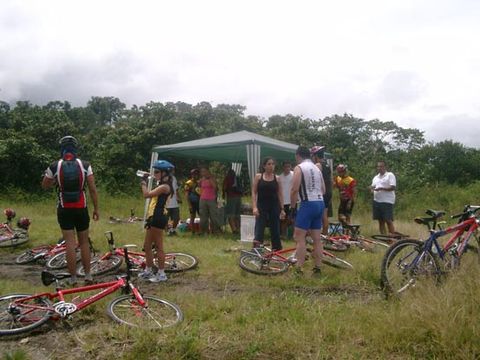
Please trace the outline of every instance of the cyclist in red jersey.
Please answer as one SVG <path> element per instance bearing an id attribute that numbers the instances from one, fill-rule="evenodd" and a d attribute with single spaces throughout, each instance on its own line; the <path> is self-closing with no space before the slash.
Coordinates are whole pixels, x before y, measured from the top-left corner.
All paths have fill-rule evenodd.
<path id="1" fill-rule="evenodd" d="M 347 170 L 347 166 L 343 164 L 339 164 L 336 168 L 337 175 L 334 180 L 334 187 L 338 188 L 340 196 L 340 202 L 338 210 L 338 220 L 343 224 L 351 224 L 351 216 L 354 204 L 356 193 L 356 185 L 357 183 L 355 179 L 348 175 Z"/>

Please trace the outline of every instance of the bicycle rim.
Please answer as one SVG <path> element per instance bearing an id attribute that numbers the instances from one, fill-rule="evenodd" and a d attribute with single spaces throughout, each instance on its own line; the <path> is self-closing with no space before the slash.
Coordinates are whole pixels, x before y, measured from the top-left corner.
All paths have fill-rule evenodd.
<path id="1" fill-rule="evenodd" d="M 432 278 L 438 280 L 440 272 L 436 259 L 429 251 L 423 249 L 423 242 L 416 240 L 402 240 L 391 247 L 386 253 L 382 262 L 381 276 L 382 286 L 384 291 L 387 296 L 392 294 L 399 295 L 415 285 L 420 280 L 428 278 Z M 418 256 L 423 253 L 423 257 L 417 261 Z"/>
<path id="2" fill-rule="evenodd" d="M 15 335 L 28 332 L 40 326 L 50 319 L 52 314 L 50 302 L 46 299 L 42 298 L 37 298 L 22 302 L 18 302 L 12 305 L 13 302 L 20 299 L 29 297 L 32 295 L 18 294 L 12 294 L 0 297 L 0 336 Z"/>
<path id="3" fill-rule="evenodd" d="M 27 264 L 34 261 L 35 260 L 35 256 L 36 254 L 31 250 L 29 250 L 19 255 L 15 260 L 16 264 L 21 264 L 19 265 L 26 264 Z"/>
<path id="4" fill-rule="evenodd" d="M 330 266 L 341 269 L 353 269 L 353 267 L 350 263 L 345 260 L 341 259 L 337 257 L 332 254 L 324 252 L 322 258 L 322 263 L 323 263 Z"/>
<path id="5" fill-rule="evenodd" d="M 187 271 L 192 269 L 196 267 L 199 261 L 193 256 L 188 254 L 182 253 L 167 253 L 165 261 L 165 272 L 170 273 Z"/>
<path id="6" fill-rule="evenodd" d="M 141 307 L 134 295 L 125 295 L 114 299 L 110 303 L 107 308 L 108 315 L 115 321 L 124 325 L 146 329 L 161 329 L 177 325 L 183 320 L 183 315 L 178 306 L 170 302 L 149 295 L 143 296 L 146 306 Z"/>
<path id="7" fill-rule="evenodd" d="M 60 269 L 67 267 L 67 264 L 66 251 L 63 251 L 59 253 L 50 258 L 47 262 L 46 265 L 47 268 L 55 270 Z M 78 248 L 76 251 L 76 262 L 80 261 L 81 256 L 80 251 Z"/>
<path id="8" fill-rule="evenodd" d="M 28 235 L 27 237 L 22 237 L 24 236 L 20 237 L 16 237 L 11 239 L 7 239 L 0 242 L 0 247 L 15 247 L 21 245 L 29 241 Z"/>
<path id="9" fill-rule="evenodd" d="M 103 259 L 99 258 L 95 258 L 90 262 L 91 266 L 90 272 L 92 276 L 101 275 L 113 271 L 117 269 L 121 266 L 123 258 L 114 254 L 113 254 Z M 77 269 L 77 276 L 85 276 L 85 271 L 82 265 Z"/>
<path id="10" fill-rule="evenodd" d="M 246 254 L 241 256 L 239 262 L 240 267 L 245 270 L 252 273 L 262 275 L 275 275 L 283 273 L 288 270 L 288 265 L 285 261 L 272 258 L 265 258 L 252 254 Z"/>
<path id="11" fill-rule="evenodd" d="M 324 249 L 331 251 L 343 252 L 347 250 L 348 250 L 349 246 L 344 243 L 340 241 L 331 240 L 328 238 L 327 238 L 323 240 L 323 245 Z"/>
<path id="12" fill-rule="evenodd" d="M 359 247 L 366 251 L 372 252 L 376 252 L 388 249 L 389 245 L 383 242 L 370 239 L 363 236 L 359 236 L 358 239 L 359 243 Z"/>

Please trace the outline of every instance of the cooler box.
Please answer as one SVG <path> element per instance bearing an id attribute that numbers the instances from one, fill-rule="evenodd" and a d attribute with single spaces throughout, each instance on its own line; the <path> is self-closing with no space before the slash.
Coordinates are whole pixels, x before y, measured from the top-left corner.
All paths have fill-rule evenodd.
<path id="1" fill-rule="evenodd" d="M 240 218 L 241 221 L 240 238 L 241 241 L 249 242 L 253 242 L 254 236 L 255 216 L 249 215 L 241 215 Z"/>

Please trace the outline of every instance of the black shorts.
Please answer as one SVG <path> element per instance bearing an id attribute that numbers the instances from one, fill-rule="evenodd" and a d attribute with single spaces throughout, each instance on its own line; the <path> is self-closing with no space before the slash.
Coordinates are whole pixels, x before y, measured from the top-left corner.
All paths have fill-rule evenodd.
<path id="1" fill-rule="evenodd" d="M 164 215 L 160 215 L 162 216 L 151 216 L 146 220 L 145 227 L 147 229 L 153 227 L 161 229 L 165 229 L 167 227 L 168 221 L 168 217 Z"/>
<path id="2" fill-rule="evenodd" d="M 180 219 L 180 212 L 178 207 L 176 208 L 167 208 L 168 216 L 168 218 L 172 220 L 174 222 L 178 222 Z"/>
<path id="3" fill-rule="evenodd" d="M 373 202 L 373 220 L 389 221 L 393 221 L 393 204 L 389 203 L 382 203 L 374 201 Z"/>
<path id="4" fill-rule="evenodd" d="M 57 208 L 57 219 L 61 229 L 64 230 L 75 230 L 78 232 L 88 230 L 90 220 L 88 210 L 87 208 Z"/>
<path id="5" fill-rule="evenodd" d="M 338 215 L 351 216 L 354 205 L 354 201 L 351 199 L 345 199 L 347 200 L 341 199 L 340 202 L 338 210 Z"/>

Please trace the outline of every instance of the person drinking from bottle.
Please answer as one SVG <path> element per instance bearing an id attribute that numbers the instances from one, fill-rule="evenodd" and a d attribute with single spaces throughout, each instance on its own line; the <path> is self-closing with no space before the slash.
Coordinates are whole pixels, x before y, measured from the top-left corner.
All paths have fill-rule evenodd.
<path id="1" fill-rule="evenodd" d="M 153 164 L 154 174 L 154 188 L 149 192 L 147 185 L 148 178 L 141 179 L 141 188 L 144 198 L 150 198 L 150 202 L 147 214 L 147 220 L 145 225 L 146 231 L 145 235 L 144 246 L 146 265 L 145 270 L 139 274 L 139 278 L 147 280 L 154 283 L 168 280 L 165 271 L 165 253 L 163 247 L 164 230 L 166 229 L 168 222 L 168 214 L 165 207 L 168 199 L 173 193 L 171 170 L 175 167 L 170 162 L 163 160 L 158 160 Z M 158 263 L 158 272 L 154 275 L 153 268 L 154 262 L 152 245 L 156 247 Z"/>
<path id="2" fill-rule="evenodd" d="M 323 195 L 325 191 L 325 186 L 321 171 L 310 159 L 310 150 L 305 147 L 299 147 L 296 152 L 296 159 L 298 164 L 294 169 L 291 194 L 291 204 L 297 204 L 297 199 L 300 198 L 300 205 L 296 212 L 294 235 L 296 243 L 296 253 L 297 263 L 296 273 L 303 274 L 302 268 L 305 261 L 306 253 L 306 235 L 308 231 L 313 240 L 313 250 L 315 265 L 313 272 L 319 275 L 321 265 L 323 248 L 321 240 L 322 226 L 322 221 L 324 209 Z"/>

